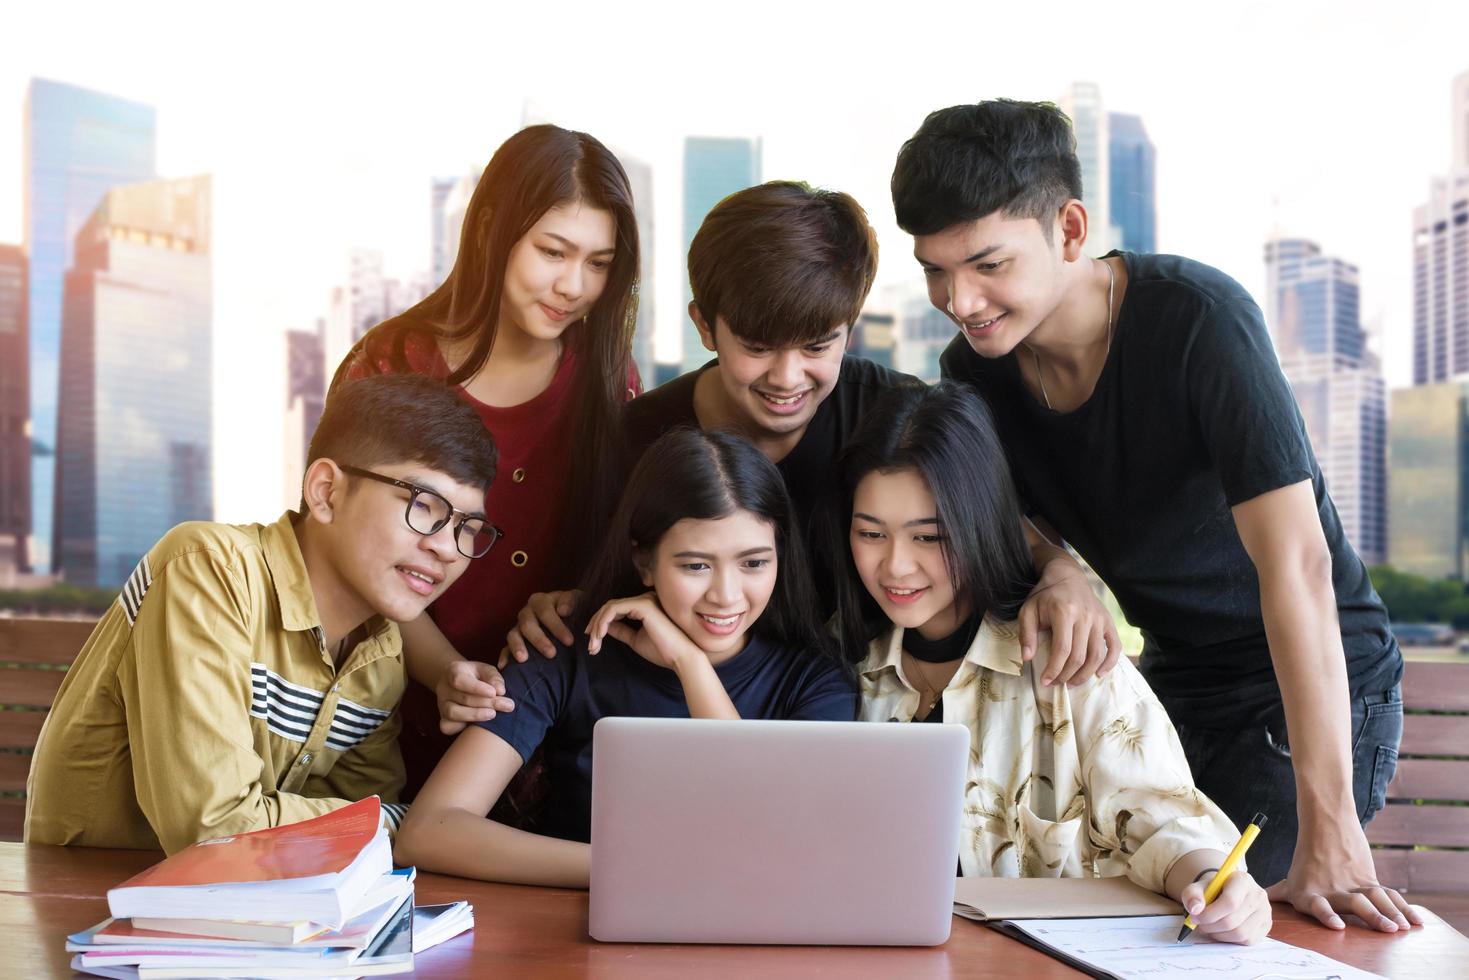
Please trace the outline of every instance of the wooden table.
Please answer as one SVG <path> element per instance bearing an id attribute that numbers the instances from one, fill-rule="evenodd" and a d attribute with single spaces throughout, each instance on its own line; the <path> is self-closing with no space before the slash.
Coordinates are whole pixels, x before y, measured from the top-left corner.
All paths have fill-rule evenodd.
<path id="1" fill-rule="evenodd" d="M 416 957 L 416 975 L 424 977 L 506 976 L 677 977 L 819 976 L 840 977 L 1075 977 L 1081 975 L 1050 958 L 975 923 L 955 918 L 951 940 L 937 948 L 658 946 L 595 943 L 586 933 L 587 898 L 584 892 L 490 884 L 431 874 L 418 876 L 417 901 L 428 904 L 467 899 L 475 906 L 476 929 Z M 156 853 L 0 843 L 0 977 L 68 976 L 69 955 L 64 950 L 65 936 L 107 918 L 105 890 L 157 860 Z M 1357 926 L 1339 934 L 1312 924 L 1285 907 L 1277 906 L 1273 937 L 1389 977 L 1447 980 L 1469 971 L 1469 940 L 1428 912 L 1428 926 L 1397 935 L 1378 934 Z"/>

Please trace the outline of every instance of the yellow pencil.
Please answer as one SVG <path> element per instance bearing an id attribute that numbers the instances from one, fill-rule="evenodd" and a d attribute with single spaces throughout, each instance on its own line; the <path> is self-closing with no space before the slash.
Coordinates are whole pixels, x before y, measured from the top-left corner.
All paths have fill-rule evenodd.
<path id="1" fill-rule="evenodd" d="M 1206 888 L 1204 899 L 1206 905 L 1215 900 L 1236 867 L 1267 821 L 1265 815 L 1257 813 L 1247 827 L 1215 876 Z M 1183 942 L 1196 927 L 1191 916 L 1187 916 L 1178 937 L 1177 942 Z"/>

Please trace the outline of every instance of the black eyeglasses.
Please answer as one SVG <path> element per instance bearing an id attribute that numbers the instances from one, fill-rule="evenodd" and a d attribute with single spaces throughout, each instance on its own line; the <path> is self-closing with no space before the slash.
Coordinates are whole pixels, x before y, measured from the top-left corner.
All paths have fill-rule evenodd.
<path id="1" fill-rule="evenodd" d="M 482 516 L 471 515 L 454 509 L 448 500 L 434 490 L 376 473 L 356 466 L 342 465 L 342 471 L 409 491 L 409 498 L 405 512 L 405 520 L 410 529 L 424 536 L 435 534 L 457 516 L 454 537 L 457 550 L 466 557 L 472 559 L 484 556 L 502 535 L 503 531 Z"/>

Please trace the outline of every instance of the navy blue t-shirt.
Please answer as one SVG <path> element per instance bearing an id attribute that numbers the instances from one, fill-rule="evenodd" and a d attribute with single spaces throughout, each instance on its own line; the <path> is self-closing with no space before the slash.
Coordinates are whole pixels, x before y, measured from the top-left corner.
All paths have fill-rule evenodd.
<path id="1" fill-rule="evenodd" d="M 504 672 L 506 695 L 515 701 L 515 709 L 480 725 L 509 743 L 525 761 L 542 744 L 551 787 L 543 830 L 549 836 L 585 842 L 590 838 L 593 725 L 602 717 L 689 718 L 683 687 L 673 671 L 654 665 L 623 644 L 607 636 L 598 655 L 586 654 L 584 637 L 571 649 L 558 645 L 558 656 L 549 659 L 533 654 L 526 663 L 510 663 Z M 741 718 L 759 719 L 852 721 L 857 717 L 858 698 L 854 679 L 838 664 L 827 657 L 784 648 L 752 635 L 743 651 L 714 669 Z"/>

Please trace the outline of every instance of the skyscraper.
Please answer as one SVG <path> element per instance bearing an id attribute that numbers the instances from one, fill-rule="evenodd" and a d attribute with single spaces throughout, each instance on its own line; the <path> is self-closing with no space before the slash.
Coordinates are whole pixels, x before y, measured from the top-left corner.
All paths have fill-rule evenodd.
<path id="1" fill-rule="evenodd" d="M 22 248 L 11 245 L 0 245 L 0 582 L 8 581 L 15 573 L 28 571 L 28 541 L 30 525 L 30 467 L 27 328 L 26 263 Z"/>
<path id="2" fill-rule="evenodd" d="M 315 331 L 289 330 L 286 334 L 286 407 L 284 441 L 284 494 L 287 508 L 295 508 L 299 503 L 310 441 L 323 410 L 327 380 L 323 343 L 324 321 L 319 321 Z"/>
<path id="3" fill-rule="evenodd" d="M 1109 122 L 1098 84 L 1089 82 L 1074 82 L 1062 97 L 1060 107 L 1071 118 L 1083 183 L 1083 202 L 1090 220 L 1086 247 L 1089 254 L 1101 256 L 1115 246 L 1120 236 L 1112 226 L 1114 219 L 1109 208 L 1111 192 Z"/>
<path id="4" fill-rule="evenodd" d="M 869 359 L 885 367 L 892 369 L 896 367 L 897 339 L 897 315 L 892 312 L 869 310 L 863 309 L 852 329 L 852 341 L 848 349 L 851 354 Z"/>
<path id="5" fill-rule="evenodd" d="M 1108 117 L 1110 185 L 1109 206 L 1112 220 L 1120 235 L 1120 240 L 1113 242 L 1115 247 L 1137 252 L 1156 252 L 1156 153 L 1140 116 L 1110 112 Z"/>
<path id="6" fill-rule="evenodd" d="M 1348 540 L 1369 565 L 1383 562 L 1387 554 L 1386 482 L 1386 390 L 1378 359 L 1367 350 L 1360 319 L 1358 270 L 1341 259 L 1324 255 L 1316 242 L 1297 238 L 1276 238 L 1266 243 L 1265 258 L 1267 272 L 1266 317 L 1283 371 L 1291 384 L 1306 425 L 1307 431 Z"/>
<path id="7" fill-rule="evenodd" d="M 693 238 L 708 212 L 727 195 L 761 182 L 761 143 L 760 139 L 695 137 L 686 137 L 684 145 L 684 185 L 683 256 L 685 260 Z M 692 319 L 684 312 L 681 319 L 684 325 L 682 336 L 682 359 L 685 372 L 697 368 L 711 356 L 704 347 Z M 693 297 L 685 273 L 684 310 Z"/>
<path id="8" fill-rule="evenodd" d="M 434 178 L 431 191 L 431 222 L 433 227 L 432 284 L 435 289 L 446 279 L 456 260 L 465 216 L 471 199 L 477 186 L 479 175 L 477 171 L 458 178 Z"/>
<path id="9" fill-rule="evenodd" d="M 1267 274 L 1266 318 L 1281 361 L 1304 355 L 1324 355 L 1346 367 L 1358 366 L 1365 354 L 1365 335 L 1360 321 L 1358 268 L 1340 259 L 1326 256 L 1315 242 L 1306 239 L 1281 237 L 1267 241 L 1265 251 Z"/>
<path id="10" fill-rule="evenodd" d="M 445 209 L 447 201 L 460 179 L 456 176 L 446 178 L 431 178 L 430 191 L 431 269 L 432 284 L 436 287 L 444 281 L 452 264 L 448 242 L 449 236 L 445 227 Z"/>
<path id="11" fill-rule="evenodd" d="M 347 254 L 345 281 L 332 289 L 324 336 L 325 358 L 332 371 L 341 363 L 352 346 L 369 329 L 387 317 L 383 254 L 379 249 L 353 248 Z"/>
<path id="12" fill-rule="evenodd" d="M 653 173 L 650 165 L 626 153 L 619 153 L 618 157 L 622 163 L 629 179 L 637 221 L 640 258 L 637 319 L 633 347 L 633 357 L 645 388 L 649 387 L 655 375 L 655 339 L 654 238 Z"/>
<path id="13" fill-rule="evenodd" d="M 1342 367 L 1321 356 L 1305 356 L 1282 362 L 1282 367 L 1292 387 L 1328 489 L 1348 539 L 1367 565 L 1381 564 L 1386 560 L 1388 543 L 1387 498 L 1387 392 L 1377 360 L 1369 355 L 1359 367 Z"/>
<path id="14" fill-rule="evenodd" d="M 1412 368 L 1414 385 L 1469 379 L 1469 70 L 1454 79 L 1452 98 L 1452 160 L 1448 174 L 1431 179 L 1428 201 L 1414 210 L 1413 239 L 1414 281 Z"/>
<path id="15" fill-rule="evenodd" d="M 75 236 L 110 188 L 155 176 L 155 110 L 150 106 L 58 82 L 32 78 L 25 102 L 23 169 L 25 246 L 28 260 L 30 377 L 29 388 L 32 448 L 31 499 L 35 563 L 39 571 L 50 567 L 53 493 L 53 450 L 57 437 L 58 374 L 64 274 L 72 263 Z"/>
<path id="16" fill-rule="evenodd" d="M 1469 574 L 1469 459 L 1469 382 L 1445 382 L 1399 389 L 1392 393 L 1390 452 L 1391 477 L 1389 493 L 1390 563 L 1396 569 L 1431 578 L 1453 577 L 1463 581 Z"/>
<path id="17" fill-rule="evenodd" d="M 129 185 L 109 191 L 75 238 L 75 261 L 65 278 L 58 428 L 55 537 L 57 566 L 69 581 L 111 587 L 124 581 L 149 547 L 175 523 L 212 517 L 212 298 L 210 177 L 204 176 Z"/>
<path id="18" fill-rule="evenodd" d="M 940 376 L 939 360 L 944 350 L 957 334 L 957 327 L 943 312 L 933 307 L 926 293 L 920 288 L 909 289 L 899 303 L 898 336 L 895 342 L 896 369 L 930 383 L 938 382 Z"/>

